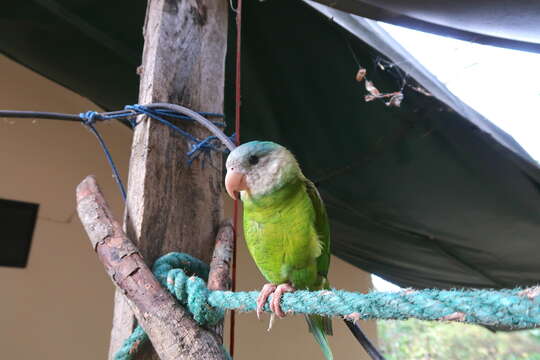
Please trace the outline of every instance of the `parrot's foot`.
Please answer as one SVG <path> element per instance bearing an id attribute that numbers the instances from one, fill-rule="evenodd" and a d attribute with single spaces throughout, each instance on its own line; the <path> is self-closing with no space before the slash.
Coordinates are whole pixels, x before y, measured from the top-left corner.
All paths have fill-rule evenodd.
<path id="1" fill-rule="evenodd" d="M 273 284 L 269 283 L 265 284 L 261 290 L 257 300 L 257 306 L 256 311 L 257 317 L 260 321 L 260 316 L 263 311 L 264 306 L 269 296 L 276 290 L 277 286 Z"/>
<path id="2" fill-rule="evenodd" d="M 281 299 L 283 294 L 289 292 L 293 292 L 297 290 L 294 287 L 288 283 L 283 283 L 285 284 L 281 284 L 276 287 L 270 304 L 270 307 L 273 313 L 277 315 L 279 318 L 283 318 L 286 314 L 282 311 L 280 304 Z"/>

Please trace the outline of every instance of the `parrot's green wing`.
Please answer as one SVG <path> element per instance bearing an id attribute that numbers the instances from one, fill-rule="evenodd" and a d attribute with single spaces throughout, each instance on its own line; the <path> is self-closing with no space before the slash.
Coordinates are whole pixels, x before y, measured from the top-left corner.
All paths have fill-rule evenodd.
<path id="1" fill-rule="evenodd" d="M 329 221 L 324 204 L 320 195 L 314 184 L 310 180 L 306 179 L 305 182 L 306 190 L 311 200 L 315 213 L 315 228 L 321 244 L 321 254 L 317 259 L 317 265 L 318 273 L 326 279 L 328 273 L 330 261 L 330 230 Z M 323 288 L 329 288 L 329 284 L 324 284 Z"/>
<path id="2" fill-rule="evenodd" d="M 321 289 L 329 289 L 330 285 L 326 277 L 328 273 L 330 261 L 330 232 L 329 221 L 324 204 L 320 195 L 314 184 L 306 178 L 305 183 L 307 192 L 311 200 L 315 213 L 315 227 L 321 246 L 321 254 L 317 259 L 317 266 L 318 274 L 322 277 L 323 281 L 321 285 Z M 318 315 L 307 315 L 306 317 L 309 327 L 317 342 L 321 347 L 326 359 L 328 360 L 333 359 L 332 353 L 327 340 L 326 335 L 332 335 L 332 327 L 331 318 L 325 317 Z"/>

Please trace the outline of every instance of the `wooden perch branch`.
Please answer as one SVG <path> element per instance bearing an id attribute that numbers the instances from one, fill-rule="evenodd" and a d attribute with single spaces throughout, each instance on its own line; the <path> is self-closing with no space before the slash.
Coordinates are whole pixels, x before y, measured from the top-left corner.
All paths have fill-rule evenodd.
<path id="1" fill-rule="evenodd" d="M 231 286 L 231 270 L 234 236 L 234 232 L 232 224 L 230 220 L 227 220 L 220 228 L 216 237 L 216 241 L 212 258 L 210 265 L 210 269 L 207 288 L 211 290 L 230 290 Z M 223 339 L 223 322 L 214 327 L 214 332 Z"/>
<path id="2" fill-rule="evenodd" d="M 216 237 L 216 242 L 210 266 L 210 270 L 208 282 L 208 288 L 211 290 L 229 290 L 231 286 L 230 270 L 232 259 L 232 253 L 234 237 L 232 222 L 226 221 L 220 228 Z"/>
<path id="3" fill-rule="evenodd" d="M 135 316 L 148 335 L 161 360 L 193 359 L 225 359 L 224 355 L 217 337 L 209 331 L 198 326 L 190 316 L 157 281 L 133 243 L 128 239 L 121 226 L 114 218 L 93 176 L 88 176 L 77 188 L 77 210 L 81 221 L 99 258 L 114 283 L 125 295 Z"/>

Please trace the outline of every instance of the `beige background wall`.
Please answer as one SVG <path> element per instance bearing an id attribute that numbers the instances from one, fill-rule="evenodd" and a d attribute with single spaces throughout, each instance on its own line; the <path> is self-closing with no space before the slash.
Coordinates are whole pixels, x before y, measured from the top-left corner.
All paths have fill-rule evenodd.
<path id="1" fill-rule="evenodd" d="M 40 209 L 28 265 L 26 269 L 0 268 L 0 282 L 2 289 L 0 300 L 0 359 L 106 359 L 112 311 L 113 287 L 95 256 L 75 214 L 74 189 L 81 179 L 91 173 L 96 175 L 116 214 L 120 217 L 122 213 L 122 202 L 107 163 L 93 136 L 82 124 L 48 120 L 0 119 L 0 198 L 40 203 Z M 277 321 L 271 333 L 266 332 L 267 320 L 259 322 L 253 313 L 239 315 L 237 323 L 237 359 L 312 359 L 321 359 L 320 351 L 308 332 L 302 317 L 293 317 Z M 88 110 L 95 110 L 96 106 L 79 96 L 0 56 L 0 109 L 37 110 L 77 113 Z M 131 130 L 117 123 L 98 124 L 125 180 L 130 149 Z M 335 287 L 366 291 L 370 284 L 369 275 L 334 257 L 329 277 Z M 362 359 L 359 348 L 340 321 L 335 321 L 335 336 L 330 340 L 337 359 Z M 252 290 L 260 287 L 263 281 L 241 241 L 239 248 L 239 290 Z M 375 326 L 368 323 L 368 333 L 375 338 Z"/>

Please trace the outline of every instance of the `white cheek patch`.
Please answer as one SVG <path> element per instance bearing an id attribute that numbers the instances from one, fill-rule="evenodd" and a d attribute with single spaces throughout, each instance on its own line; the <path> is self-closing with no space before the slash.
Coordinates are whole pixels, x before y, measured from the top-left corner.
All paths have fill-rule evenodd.
<path id="1" fill-rule="evenodd" d="M 262 164 L 260 172 L 260 175 L 263 176 L 274 177 L 279 176 L 279 171 L 281 167 L 284 167 L 279 164 L 279 159 L 270 158 L 269 161 L 266 161 L 266 164 Z"/>
<path id="2" fill-rule="evenodd" d="M 265 194 L 286 180 L 287 175 L 290 175 L 293 171 L 292 167 L 297 166 L 296 160 L 294 158 L 286 149 L 280 149 L 267 156 L 258 164 L 249 171 L 246 176 L 246 182 L 251 194 L 256 196 Z"/>

